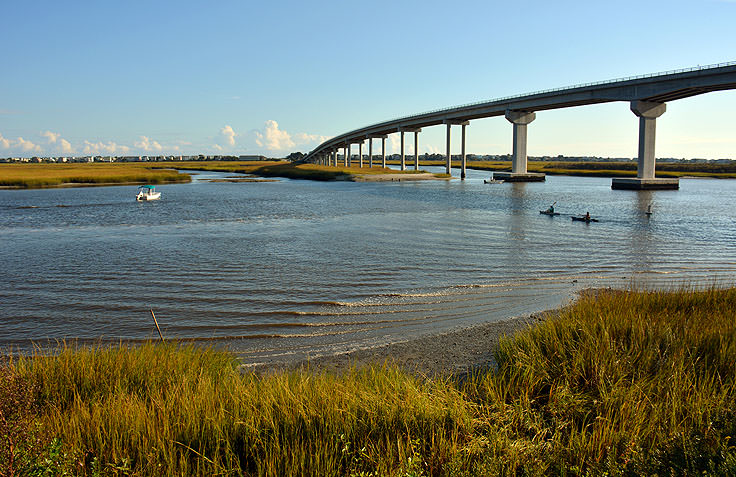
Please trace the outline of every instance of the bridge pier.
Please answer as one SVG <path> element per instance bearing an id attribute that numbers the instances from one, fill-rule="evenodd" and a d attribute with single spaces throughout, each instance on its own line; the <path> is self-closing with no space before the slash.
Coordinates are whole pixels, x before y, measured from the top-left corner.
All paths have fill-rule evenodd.
<path id="1" fill-rule="evenodd" d="M 451 122 L 446 122 L 447 126 L 446 141 L 446 173 L 451 175 Z"/>
<path id="2" fill-rule="evenodd" d="M 679 180 L 675 178 L 655 178 L 655 171 L 656 162 L 655 153 L 656 125 L 656 119 L 666 111 L 666 104 L 662 103 L 643 101 L 631 101 L 630 108 L 633 113 L 639 117 L 639 134 L 637 178 L 612 178 L 612 189 L 629 189 L 633 190 L 654 189 L 679 189 Z"/>
<path id="3" fill-rule="evenodd" d="M 382 142 L 382 168 L 386 168 L 386 136 L 381 136 Z"/>
<path id="4" fill-rule="evenodd" d="M 500 179 L 509 182 L 524 182 L 545 181 L 545 175 L 540 173 L 529 173 L 527 170 L 527 125 L 535 120 L 536 116 L 535 112 L 505 110 L 505 118 L 513 124 L 513 141 L 512 172 L 493 172 L 494 179 Z"/>
<path id="5" fill-rule="evenodd" d="M 405 149 L 404 132 L 402 129 L 399 130 L 400 134 L 400 170 L 403 171 L 406 169 L 405 160 Z"/>
<path id="6" fill-rule="evenodd" d="M 469 123 L 469 121 L 457 120 L 446 120 L 442 121 L 447 125 L 446 150 L 446 173 L 451 176 L 451 125 L 459 125 L 463 126 L 462 130 L 463 132 L 463 136 L 462 143 L 464 152 L 464 136 L 465 128 Z"/>
<path id="7" fill-rule="evenodd" d="M 418 150 L 418 133 L 421 132 L 421 129 L 417 129 L 415 130 L 414 131 L 414 171 L 418 171 L 419 167 Z"/>
<path id="8" fill-rule="evenodd" d="M 464 122 L 461 126 L 461 180 L 464 180 L 466 177 L 466 140 L 465 142 L 466 136 L 466 128 L 469 122 Z"/>
<path id="9" fill-rule="evenodd" d="M 344 149 L 344 167 L 347 167 L 348 165 L 349 146 L 350 145 L 346 143 L 346 144 L 343 149 Z"/>
<path id="10" fill-rule="evenodd" d="M 414 169 L 418 171 L 418 133 L 421 132 L 421 128 L 412 128 L 400 127 L 399 131 L 401 134 L 401 167 L 404 171 L 406 167 L 405 165 L 404 144 L 404 132 L 414 132 Z"/>
<path id="11" fill-rule="evenodd" d="M 337 149 L 336 149 L 332 151 L 332 162 L 336 168 L 338 166 L 337 161 Z"/>
<path id="12" fill-rule="evenodd" d="M 363 142 L 362 140 L 358 143 L 359 167 L 362 168 L 363 166 L 363 157 L 362 152 Z"/>
<path id="13" fill-rule="evenodd" d="M 385 141 L 388 135 L 372 135 L 368 136 L 369 142 L 369 161 L 370 167 L 373 167 L 373 156 L 372 147 L 373 139 L 380 138 L 382 141 L 382 167 L 386 168 L 385 159 Z"/>

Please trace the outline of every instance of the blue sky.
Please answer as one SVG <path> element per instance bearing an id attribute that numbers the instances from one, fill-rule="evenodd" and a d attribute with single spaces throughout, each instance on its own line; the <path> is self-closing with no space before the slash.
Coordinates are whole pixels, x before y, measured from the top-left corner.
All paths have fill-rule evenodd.
<path id="1" fill-rule="evenodd" d="M 279 158 L 293 151 L 307 151 L 323 140 L 361 126 L 432 109 L 563 86 L 736 60 L 736 0 L 553 1 L 340 1 L 284 2 L 95 1 L 43 2 L 28 0 L 0 4 L 3 40 L 0 44 L 0 157 L 40 155 L 260 154 Z M 626 102 L 540 112 L 529 128 L 529 155 L 588 155 L 632 158 L 636 154 L 638 123 Z M 657 157 L 736 158 L 736 89 L 672 102 L 657 123 Z M 472 121 L 467 136 L 469 153 L 507 154 L 511 152 L 511 125 L 504 118 Z M 444 127 L 434 127 L 421 132 L 419 153 L 444 151 Z M 387 147 L 396 152 L 398 138 L 390 138 Z"/>

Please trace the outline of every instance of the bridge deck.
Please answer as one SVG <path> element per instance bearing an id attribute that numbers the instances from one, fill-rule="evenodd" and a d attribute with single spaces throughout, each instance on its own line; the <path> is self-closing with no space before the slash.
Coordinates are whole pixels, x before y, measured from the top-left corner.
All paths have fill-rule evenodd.
<path id="1" fill-rule="evenodd" d="M 347 132 L 322 143 L 303 159 L 308 162 L 318 154 L 352 143 L 360 142 L 373 136 L 379 136 L 397 132 L 401 128 L 419 128 L 442 124 L 447 121 L 455 122 L 504 115 L 507 110 L 518 111 L 536 111 L 618 101 L 635 101 L 666 102 L 720 90 L 736 89 L 736 61 L 717 65 L 678 71 L 576 86 L 452 107 L 390 120 Z"/>

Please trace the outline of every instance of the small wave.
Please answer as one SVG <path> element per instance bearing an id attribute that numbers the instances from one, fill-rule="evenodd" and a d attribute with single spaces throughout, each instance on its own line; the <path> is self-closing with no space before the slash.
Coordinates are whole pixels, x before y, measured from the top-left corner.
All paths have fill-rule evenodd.
<path id="1" fill-rule="evenodd" d="M 380 297 L 386 297 L 411 298 L 418 297 L 416 298 L 425 297 L 433 297 L 444 296 L 449 293 L 445 291 L 435 291 L 437 292 L 413 293 L 387 293 L 377 295 Z"/>

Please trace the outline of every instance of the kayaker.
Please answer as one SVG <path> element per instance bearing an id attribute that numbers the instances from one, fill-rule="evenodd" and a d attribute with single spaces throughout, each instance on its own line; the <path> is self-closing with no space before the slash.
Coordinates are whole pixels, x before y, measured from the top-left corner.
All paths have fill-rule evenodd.
<path id="1" fill-rule="evenodd" d="M 549 214 L 555 213 L 554 212 L 554 204 L 550 205 L 548 209 L 545 211 Z"/>
<path id="2" fill-rule="evenodd" d="M 584 217 L 586 221 L 590 221 L 590 216 L 589 212 L 586 212 L 585 217 Z"/>

